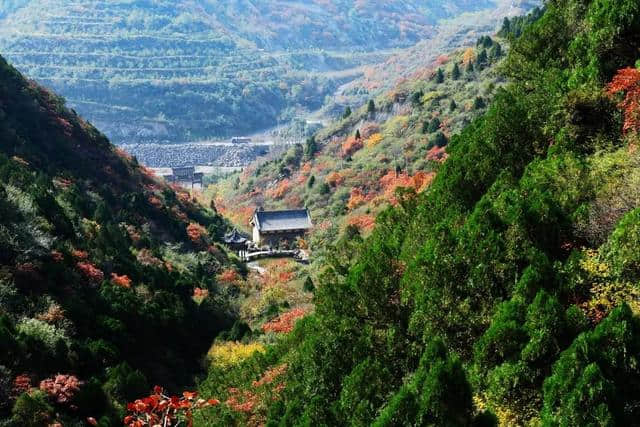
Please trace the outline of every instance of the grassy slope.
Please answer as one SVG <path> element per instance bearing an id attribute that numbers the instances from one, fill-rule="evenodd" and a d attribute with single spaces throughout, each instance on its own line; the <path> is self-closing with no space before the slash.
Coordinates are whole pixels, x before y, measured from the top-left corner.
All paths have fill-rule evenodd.
<path id="1" fill-rule="evenodd" d="M 216 241 L 226 226 L 222 218 L 192 201 L 189 195 L 169 188 L 109 143 L 95 128 L 68 109 L 56 95 L 27 80 L 0 57 L 0 379 L 0 424 L 6 421 L 15 402 L 14 425 L 37 425 L 57 419 L 66 422 L 86 416 L 113 418 L 115 425 L 122 419 L 121 402 L 144 394 L 153 383 L 166 384 L 171 388 L 192 383 L 201 358 L 217 333 L 233 323 L 228 297 L 215 281 L 216 273 L 233 264 Z M 69 403 L 55 403 L 55 398 L 21 395 L 12 382 L 18 375 L 26 375 L 33 385 L 59 373 L 76 375 L 85 384 Z M 208 290 L 209 298 L 193 298 L 195 288 Z"/>

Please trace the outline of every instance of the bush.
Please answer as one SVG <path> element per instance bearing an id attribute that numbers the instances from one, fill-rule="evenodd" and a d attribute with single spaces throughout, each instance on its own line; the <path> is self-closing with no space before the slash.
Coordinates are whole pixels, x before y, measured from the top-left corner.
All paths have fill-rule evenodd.
<path id="1" fill-rule="evenodd" d="M 132 369 L 128 363 L 124 362 L 114 367 L 107 368 L 107 379 L 103 387 L 106 393 L 114 399 L 118 401 L 125 401 L 130 402 L 145 395 L 150 389 L 145 376 L 140 371 Z"/>
<path id="2" fill-rule="evenodd" d="M 52 417 L 53 412 L 53 408 L 48 402 L 46 393 L 42 391 L 37 390 L 20 395 L 17 399 L 12 410 L 12 420 L 17 426 L 26 427 L 41 427 L 48 424 Z"/>
<path id="3" fill-rule="evenodd" d="M 30 339 L 41 343 L 51 352 L 55 352 L 60 340 L 67 345 L 68 345 L 70 341 L 63 330 L 61 330 L 41 320 L 31 318 L 29 319 L 25 319 L 18 323 L 17 328 L 18 333 L 22 335 L 24 339 Z"/>

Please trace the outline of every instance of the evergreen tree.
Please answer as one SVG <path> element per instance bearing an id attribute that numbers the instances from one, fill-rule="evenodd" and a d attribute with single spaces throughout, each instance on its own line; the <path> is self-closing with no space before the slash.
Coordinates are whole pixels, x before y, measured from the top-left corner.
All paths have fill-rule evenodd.
<path id="1" fill-rule="evenodd" d="M 455 62 L 451 73 L 451 77 L 453 80 L 457 80 L 460 78 L 461 74 L 459 66 L 457 62 Z"/>
<path id="2" fill-rule="evenodd" d="M 502 37 L 504 37 L 511 32 L 511 22 L 509 18 L 505 17 L 503 21 L 502 27 L 498 34 Z"/>
<path id="3" fill-rule="evenodd" d="M 448 144 L 448 140 L 444 133 L 440 131 L 438 131 L 433 137 L 430 142 L 430 146 L 444 147 Z"/>
<path id="4" fill-rule="evenodd" d="M 548 425 L 635 425 L 640 414 L 640 409 L 635 403 L 640 400 L 640 367 L 636 362 L 640 357 L 640 323 L 626 304 L 614 311 L 592 331 L 581 334 L 560 357 L 553 367 L 553 374 L 544 381 L 544 391 L 543 424 Z"/>
<path id="5" fill-rule="evenodd" d="M 367 112 L 371 115 L 376 113 L 376 107 L 375 103 L 373 99 L 370 99 L 368 103 L 367 110 Z"/>
<path id="6" fill-rule="evenodd" d="M 478 70 L 482 70 L 488 63 L 488 57 L 486 49 L 483 48 L 478 55 L 476 59 L 476 63 Z"/>
<path id="7" fill-rule="evenodd" d="M 420 106 L 422 103 L 422 97 L 424 96 L 424 92 L 421 90 L 413 93 L 411 97 L 411 101 L 413 106 Z"/>
<path id="8" fill-rule="evenodd" d="M 452 111 L 456 110 L 457 108 L 457 102 L 456 104 L 455 100 L 451 99 L 449 106 L 449 110 Z"/>
<path id="9" fill-rule="evenodd" d="M 481 97 L 477 97 L 474 99 L 473 108 L 476 110 L 481 109 L 486 107 L 486 104 L 483 98 Z"/>
<path id="10" fill-rule="evenodd" d="M 347 106 L 344 111 L 342 118 L 345 119 L 351 116 L 352 112 L 352 111 L 350 107 L 351 106 Z"/>
<path id="11" fill-rule="evenodd" d="M 315 136 L 310 136 L 312 137 L 307 138 L 304 149 L 304 157 L 308 160 L 309 160 L 318 152 L 319 148 L 315 138 Z"/>
<path id="12" fill-rule="evenodd" d="M 459 360 L 448 354 L 444 344 L 439 340 L 433 340 L 427 347 L 420 360 L 419 366 L 409 382 L 401 387 L 399 391 L 390 399 L 388 404 L 373 424 L 376 427 L 408 426 L 415 425 L 452 426 L 459 426 L 470 425 L 473 420 L 473 408 L 471 388 L 467 381 L 465 372 Z"/>
<path id="13" fill-rule="evenodd" d="M 435 132 L 440 129 L 441 123 L 440 119 L 438 117 L 434 117 L 430 122 L 427 130 L 429 134 Z"/>
<path id="14" fill-rule="evenodd" d="M 435 82 L 439 84 L 444 82 L 445 77 L 444 74 L 443 70 L 440 68 L 439 68 L 436 73 L 435 76 Z"/>
<path id="15" fill-rule="evenodd" d="M 503 52 L 502 51 L 502 46 L 497 42 L 495 43 L 494 43 L 489 52 L 489 57 L 492 62 L 502 57 Z"/>
<path id="16" fill-rule="evenodd" d="M 358 129 L 357 129 L 355 134 L 355 138 L 356 140 L 360 140 L 361 138 L 360 130 Z"/>
<path id="17" fill-rule="evenodd" d="M 473 62 L 469 62 L 466 67 L 466 73 L 470 74 L 474 72 L 475 71 L 474 67 Z"/>

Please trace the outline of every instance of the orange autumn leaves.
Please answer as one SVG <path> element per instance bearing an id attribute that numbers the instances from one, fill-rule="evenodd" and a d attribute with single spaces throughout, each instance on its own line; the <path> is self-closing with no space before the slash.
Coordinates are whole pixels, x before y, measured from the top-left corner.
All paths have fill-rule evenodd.
<path id="1" fill-rule="evenodd" d="M 105 273 L 89 260 L 89 253 L 86 251 L 75 249 L 70 252 L 72 256 L 76 261 L 76 268 L 90 283 L 99 284 L 103 282 L 105 278 Z M 128 289 L 131 288 L 132 280 L 126 275 L 120 275 L 116 273 L 111 273 L 111 283 L 115 285 Z M 52 258 L 57 262 L 63 262 L 64 258 L 63 254 L 58 251 L 51 251 Z"/>
<path id="2" fill-rule="evenodd" d="M 362 138 L 355 138 L 354 136 L 350 136 L 350 137 L 346 139 L 341 148 L 342 150 L 342 157 L 345 158 L 352 156 L 356 152 L 363 148 L 364 144 Z"/>
<path id="3" fill-rule="evenodd" d="M 280 315 L 276 318 L 262 325 L 262 329 L 264 332 L 283 333 L 288 333 L 292 331 L 294 327 L 296 322 L 307 314 L 306 310 L 299 308 L 297 308 L 285 313 Z"/>
<path id="4" fill-rule="evenodd" d="M 289 191 L 291 187 L 291 183 L 290 180 L 285 178 L 281 181 L 273 188 L 267 190 L 265 194 L 269 197 L 278 200 L 283 198 Z"/>
<path id="5" fill-rule="evenodd" d="M 378 192 L 370 191 L 365 194 L 364 190 L 360 188 L 356 188 L 352 189 L 347 205 L 348 210 L 353 210 L 366 203 L 370 202 L 379 196 L 393 204 L 397 203 L 395 193 L 398 188 L 410 188 L 419 193 L 425 189 L 432 181 L 435 176 L 435 173 L 428 173 L 421 171 L 411 176 L 405 173 L 398 174 L 393 171 L 390 171 L 381 177 L 378 183 L 380 188 Z"/>
<path id="6" fill-rule="evenodd" d="M 196 223 L 190 223 L 186 229 L 187 235 L 192 242 L 197 244 L 202 242 L 203 240 L 208 234 L 207 230 L 201 225 Z"/>
<path id="7" fill-rule="evenodd" d="M 626 134 L 632 132 L 637 134 L 640 130 L 640 70 L 635 68 L 627 68 L 619 70 L 607 88 L 607 93 L 612 96 L 623 93 L 625 98 L 617 105 L 622 109 L 624 117 L 623 130 Z"/>
<path id="8" fill-rule="evenodd" d="M 127 289 L 131 288 L 131 284 L 132 282 L 130 278 L 126 275 L 119 275 L 115 273 L 111 273 L 111 282 L 116 285 Z"/>

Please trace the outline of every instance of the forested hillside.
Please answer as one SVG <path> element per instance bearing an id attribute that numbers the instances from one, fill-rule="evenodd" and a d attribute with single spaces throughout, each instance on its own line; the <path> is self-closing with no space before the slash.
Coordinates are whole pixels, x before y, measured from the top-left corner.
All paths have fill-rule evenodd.
<path id="1" fill-rule="evenodd" d="M 510 82 L 497 90 L 487 111 L 449 141 L 446 158 L 429 187 L 420 193 L 398 192 L 396 205 L 379 214 L 372 234 L 365 239 L 353 231 L 335 243 L 315 291 L 316 312 L 299 321 L 294 331 L 266 350 L 228 369 L 213 369 L 200 390 L 225 402 L 198 414 L 200 425 L 222 424 L 311 425 L 545 425 L 552 426 L 639 425 L 640 377 L 640 250 L 639 136 L 640 72 L 640 4 L 634 0 L 557 0 L 547 2 L 545 14 L 533 23 L 518 20 L 511 34 L 521 36 L 513 42 L 501 72 Z"/>
<path id="2" fill-rule="evenodd" d="M 310 111 L 322 107 L 326 96 L 363 73 L 362 66 L 381 62 L 398 48 L 407 47 L 436 35 L 443 19 L 463 16 L 450 31 L 449 42 L 457 46 L 456 34 L 467 34 L 469 30 L 490 31 L 498 19 L 484 12 L 498 10 L 502 13 L 515 13 L 529 8 L 538 1 L 487 0 L 407 1 L 311 1 L 293 2 L 275 1 L 251 2 L 243 0 L 225 1 L 119 1 L 25 0 L 0 3 L 0 52 L 30 77 L 51 87 L 68 99 L 71 106 L 94 123 L 116 143 L 151 142 L 184 142 L 205 138 L 243 134 L 273 126 L 278 118 L 287 120 L 301 111 Z M 426 55 L 418 60 L 431 61 L 430 55 Z"/>
<path id="3" fill-rule="evenodd" d="M 127 402 L 148 392 L 155 383 L 165 385 L 172 391 L 193 384 L 193 375 L 200 370 L 200 361 L 217 334 L 233 324 L 235 316 L 230 308 L 230 297 L 216 282 L 217 273 L 234 265 L 217 241 L 226 228 L 226 223 L 218 214 L 193 202 L 188 192 L 173 190 L 111 144 L 99 131 L 64 106 L 60 97 L 25 79 L 0 57 L 0 426 L 84 425 L 89 416 L 104 426 L 121 424 Z"/>
<path id="4" fill-rule="evenodd" d="M 253 211 L 259 207 L 284 209 L 307 207 L 316 223 L 310 245 L 316 249 L 334 241 L 350 224 L 368 234 L 374 226 L 376 214 L 397 201 L 395 190 L 400 187 L 410 187 L 421 192 L 430 185 L 441 162 L 446 159 L 446 147 L 450 139 L 485 111 L 487 105 L 504 80 L 496 71 L 504 56 L 507 43 L 484 35 L 471 47 L 439 56 L 436 67 L 422 68 L 387 92 L 353 111 L 347 110 L 342 119 L 326 127 L 305 143 L 291 148 L 286 154 L 265 163 L 259 162 L 210 186 L 205 193 L 224 215 L 240 226 L 248 229 Z"/>

